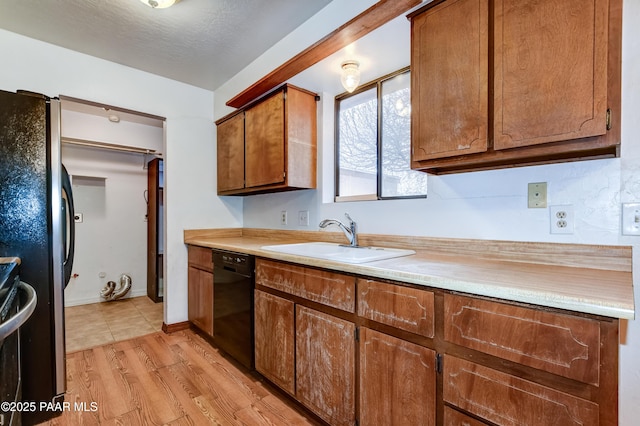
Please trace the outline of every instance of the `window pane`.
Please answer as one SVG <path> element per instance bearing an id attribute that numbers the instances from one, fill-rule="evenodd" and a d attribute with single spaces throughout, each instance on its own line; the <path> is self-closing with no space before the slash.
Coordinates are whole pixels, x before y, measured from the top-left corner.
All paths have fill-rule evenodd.
<path id="1" fill-rule="evenodd" d="M 410 133 L 411 121 L 410 96 L 410 73 L 406 72 L 383 82 L 382 87 L 382 182 L 381 197 L 393 197 L 426 195 L 427 187 L 427 174 L 410 169 L 411 137 Z"/>
<path id="2" fill-rule="evenodd" d="M 377 90 L 374 88 L 340 101 L 339 114 L 339 134 L 338 138 L 339 154 L 338 158 L 339 176 L 338 196 L 377 195 Z"/>

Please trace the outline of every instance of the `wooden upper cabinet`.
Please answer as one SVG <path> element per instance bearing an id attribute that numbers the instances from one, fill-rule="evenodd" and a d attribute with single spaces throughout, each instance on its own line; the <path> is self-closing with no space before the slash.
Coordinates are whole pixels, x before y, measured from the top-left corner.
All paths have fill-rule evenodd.
<path id="1" fill-rule="evenodd" d="M 621 41 L 621 0 L 494 0 L 446 0 L 435 5 L 428 4 L 409 15 L 412 23 L 412 168 L 438 174 L 619 156 L 620 145 Z"/>
<path id="2" fill-rule="evenodd" d="M 317 152 L 317 119 L 316 94 L 285 83 L 284 86 L 249 105 L 240 113 L 236 113 L 218 120 L 218 195 L 242 195 L 298 189 L 316 188 Z"/>
<path id="3" fill-rule="evenodd" d="M 270 184 L 276 184 L 283 183 L 285 179 L 285 116 L 284 112 L 285 104 L 285 92 L 277 92 L 277 93 L 247 110 L 245 118 L 246 122 L 246 187 L 255 187 Z"/>
<path id="4" fill-rule="evenodd" d="M 244 111 L 240 112 L 217 124 L 217 187 L 219 193 L 234 190 L 240 190 L 244 188 L 245 176 L 245 153 L 244 148 L 245 128 Z"/>
<path id="5" fill-rule="evenodd" d="M 608 0 L 538 0 L 534 1 L 510 0 L 496 0 L 495 5 L 494 48 L 494 149 L 503 149 L 601 135 L 606 133 L 607 88 Z"/>
<path id="6" fill-rule="evenodd" d="M 418 161 L 463 154 L 487 151 L 488 99 L 488 19 L 487 0 L 449 0 L 417 16 L 412 22 L 412 55 L 411 59 L 412 85 L 412 126 L 413 160 Z"/>

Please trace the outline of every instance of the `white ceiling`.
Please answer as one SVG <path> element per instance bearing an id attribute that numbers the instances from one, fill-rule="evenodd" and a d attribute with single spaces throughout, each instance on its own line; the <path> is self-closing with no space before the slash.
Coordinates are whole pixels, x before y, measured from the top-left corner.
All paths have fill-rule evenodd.
<path id="1" fill-rule="evenodd" d="M 169 9 L 153 9 L 136 0 L 0 0 L 0 28 L 80 52 L 213 91 L 263 53 L 269 48 L 328 4 L 331 0 L 183 0 Z"/>

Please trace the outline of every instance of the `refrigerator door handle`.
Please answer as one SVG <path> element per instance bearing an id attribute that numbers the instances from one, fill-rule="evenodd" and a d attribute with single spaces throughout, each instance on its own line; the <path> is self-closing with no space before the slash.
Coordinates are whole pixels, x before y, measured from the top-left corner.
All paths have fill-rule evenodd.
<path id="1" fill-rule="evenodd" d="M 63 264 L 64 268 L 64 286 L 66 287 L 69 282 L 71 276 L 73 264 L 75 247 L 75 214 L 71 182 L 66 168 L 62 164 L 62 172 L 61 181 L 64 197 L 63 204 L 66 199 L 66 217 L 62 218 L 64 224 L 68 224 L 67 232 L 63 235 L 64 247 L 65 247 Z"/>
<path id="2" fill-rule="evenodd" d="M 30 317 L 34 311 L 37 303 L 37 296 L 34 288 L 24 282 L 20 282 L 17 288 L 27 294 L 27 300 L 24 306 L 14 315 L 0 324 L 0 341 L 2 341 L 21 327 Z"/>

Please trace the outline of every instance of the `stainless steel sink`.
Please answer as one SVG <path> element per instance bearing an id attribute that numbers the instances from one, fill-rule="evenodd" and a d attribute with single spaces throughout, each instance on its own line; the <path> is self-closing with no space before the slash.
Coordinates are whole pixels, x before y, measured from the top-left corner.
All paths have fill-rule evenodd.
<path id="1" fill-rule="evenodd" d="M 320 242 L 303 243 L 274 245 L 261 246 L 263 250 L 322 259 L 355 264 L 412 255 L 416 252 L 412 250 L 378 247 L 353 247 L 334 243 Z"/>

